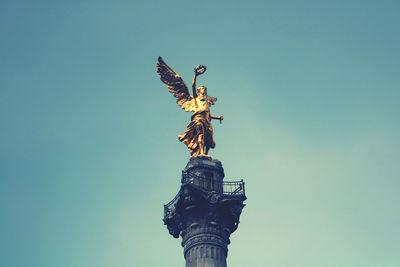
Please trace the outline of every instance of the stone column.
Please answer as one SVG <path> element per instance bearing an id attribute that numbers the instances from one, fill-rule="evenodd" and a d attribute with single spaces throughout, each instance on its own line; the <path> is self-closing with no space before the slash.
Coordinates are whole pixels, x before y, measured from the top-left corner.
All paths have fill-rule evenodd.
<path id="1" fill-rule="evenodd" d="M 188 234 L 185 237 L 182 243 L 184 250 L 184 255 L 186 262 L 186 267 L 226 267 L 227 247 L 229 240 L 227 237 L 222 234 L 216 229 L 204 227 L 205 228 L 194 229 Z"/>
<path id="2" fill-rule="evenodd" d="M 236 230 L 239 223 L 239 217 L 244 206 L 243 201 L 246 199 L 244 189 L 244 181 L 227 183 L 223 183 L 224 173 L 221 162 L 205 157 L 198 157 L 191 159 L 182 173 L 181 188 L 178 194 L 171 202 L 164 206 L 164 221 L 167 226 L 169 231 L 175 238 L 182 237 L 182 245 L 184 248 L 184 255 L 186 263 L 186 267 L 227 267 L 226 260 L 230 234 Z"/>

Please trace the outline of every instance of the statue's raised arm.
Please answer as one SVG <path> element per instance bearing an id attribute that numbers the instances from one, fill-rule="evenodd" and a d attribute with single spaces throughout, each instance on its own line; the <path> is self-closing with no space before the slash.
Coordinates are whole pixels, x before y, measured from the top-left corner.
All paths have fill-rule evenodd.
<path id="1" fill-rule="evenodd" d="M 212 116 L 210 112 L 210 106 L 215 104 L 217 98 L 210 97 L 207 93 L 207 88 L 203 86 L 196 87 L 197 76 L 203 74 L 206 70 L 206 66 L 200 65 L 195 68 L 195 74 L 192 85 L 193 93 L 193 97 L 189 92 L 188 88 L 182 78 L 163 61 L 159 56 L 157 66 L 157 72 L 160 76 L 161 81 L 167 85 L 169 90 L 177 99 L 177 104 L 188 112 L 192 112 L 191 121 L 187 127 L 186 131 L 182 134 L 178 135 L 178 139 L 185 144 L 186 144 L 192 157 L 196 157 L 201 156 L 210 157 L 208 154 L 209 149 L 215 147 L 215 143 L 213 137 L 213 129 L 210 121 L 213 119 L 223 120 L 224 116 Z"/>

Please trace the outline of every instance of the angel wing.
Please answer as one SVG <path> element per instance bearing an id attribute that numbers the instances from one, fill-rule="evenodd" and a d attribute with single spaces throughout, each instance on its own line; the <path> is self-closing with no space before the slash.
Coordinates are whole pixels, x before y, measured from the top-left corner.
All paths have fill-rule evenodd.
<path id="1" fill-rule="evenodd" d="M 159 57 L 157 65 L 157 72 L 160 76 L 161 81 L 167 85 L 169 90 L 177 99 L 176 103 L 186 111 L 190 112 L 194 111 L 195 105 L 193 97 L 190 94 L 188 88 L 182 78 L 173 70 L 165 63 L 161 57 Z"/>

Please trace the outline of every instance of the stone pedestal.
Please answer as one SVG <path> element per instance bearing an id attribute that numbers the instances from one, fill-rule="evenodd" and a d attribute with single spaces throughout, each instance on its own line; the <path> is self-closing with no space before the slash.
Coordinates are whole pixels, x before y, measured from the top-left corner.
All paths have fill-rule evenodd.
<path id="1" fill-rule="evenodd" d="M 205 157 L 198 157 L 190 160 L 182 173 L 181 187 L 179 192 L 175 198 L 164 206 L 164 223 L 166 224 L 170 234 L 176 238 L 182 236 L 182 245 L 184 248 L 184 255 L 186 262 L 186 267 L 226 267 L 226 260 L 230 235 L 237 229 L 241 212 L 244 206 L 243 201 L 246 199 L 243 180 L 235 182 L 223 182 L 224 172 L 221 162 Z"/>

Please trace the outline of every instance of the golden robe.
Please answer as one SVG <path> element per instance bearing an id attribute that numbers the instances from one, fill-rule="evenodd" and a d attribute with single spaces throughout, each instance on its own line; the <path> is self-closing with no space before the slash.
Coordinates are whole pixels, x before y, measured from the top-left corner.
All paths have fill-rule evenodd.
<path id="1" fill-rule="evenodd" d="M 211 116 L 209 111 L 203 111 L 199 111 L 192 114 L 191 118 L 191 122 L 188 124 L 187 128 L 183 134 L 179 134 L 178 137 L 179 141 L 180 141 L 187 145 L 188 148 L 192 157 L 197 157 L 200 153 L 199 141 L 200 137 L 204 138 L 205 153 L 208 154 L 208 150 L 215 147 L 215 143 L 213 137 L 213 131 L 211 123 Z"/>

